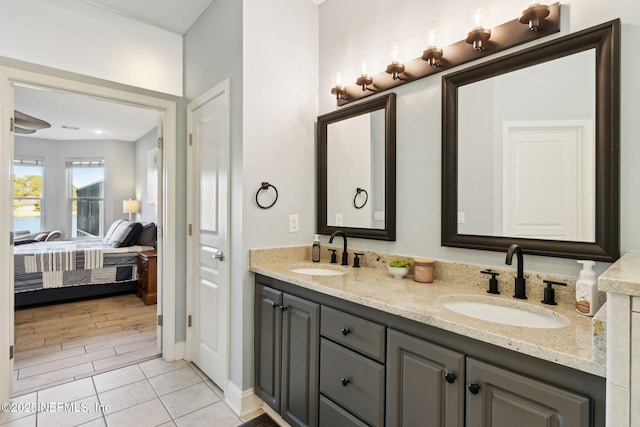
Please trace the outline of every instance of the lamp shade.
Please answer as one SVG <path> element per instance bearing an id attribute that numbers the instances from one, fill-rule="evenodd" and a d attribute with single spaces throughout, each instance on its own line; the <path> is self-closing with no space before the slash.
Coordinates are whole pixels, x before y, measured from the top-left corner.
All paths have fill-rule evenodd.
<path id="1" fill-rule="evenodd" d="M 138 200 L 129 199 L 123 201 L 123 213 L 136 213 L 140 212 L 141 206 L 141 202 Z"/>

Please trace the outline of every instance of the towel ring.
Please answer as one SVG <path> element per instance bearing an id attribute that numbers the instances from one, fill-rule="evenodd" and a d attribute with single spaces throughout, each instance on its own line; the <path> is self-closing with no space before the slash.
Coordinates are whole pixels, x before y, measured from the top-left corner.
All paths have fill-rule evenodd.
<path id="1" fill-rule="evenodd" d="M 368 192 L 363 188 L 359 188 L 359 186 L 356 190 L 356 193 L 353 200 L 354 207 L 357 209 L 360 209 L 364 207 L 368 201 Z M 360 205 L 357 204 L 357 200 L 358 196 L 362 193 L 366 194 L 365 195 L 365 198 L 363 203 Z"/>
<path id="2" fill-rule="evenodd" d="M 262 182 L 260 187 L 257 191 L 255 197 L 256 203 L 260 208 L 264 209 L 268 209 L 275 205 L 278 199 L 278 192 L 277 188 L 273 185 L 267 182 Z M 262 190 L 268 190 L 270 187 L 274 189 L 275 193 L 275 198 L 272 203 L 267 206 L 263 205 L 259 202 L 259 195 Z"/>

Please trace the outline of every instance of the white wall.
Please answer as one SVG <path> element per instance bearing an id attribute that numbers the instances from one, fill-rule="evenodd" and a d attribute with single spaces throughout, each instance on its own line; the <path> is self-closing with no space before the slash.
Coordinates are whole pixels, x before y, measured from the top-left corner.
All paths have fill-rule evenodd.
<path id="1" fill-rule="evenodd" d="M 22 155 L 44 158 L 43 184 L 45 188 L 44 202 L 45 218 L 44 229 L 56 229 L 63 230 L 66 237 L 71 237 L 70 223 L 67 223 L 68 219 L 66 192 L 66 159 L 91 158 L 105 158 L 104 211 L 105 215 L 104 222 L 105 231 L 117 219 L 127 218 L 127 214 L 122 213 L 122 201 L 134 197 L 134 146 L 132 142 L 118 141 L 56 141 L 15 136 L 14 156 L 18 158 Z"/>
<path id="2" fill-rule="evenodd" d="M 317 115 L 318 84 L 317 73 L 318 7 L 307 0 L 276 0 L 268 2 L 257 0 L 215 0 L 185 35 L 185 94 L 191 100 L 228 77 L 231 82 L 231 257 L 231 299 L 230 380 L 243 390 L 253 386 L 253 276 L 248 271 L 248 249 L 257 247 L 311 244 L 315 225 L 315 189 L 314 122 Z M 262 181 L 268 181 L 278 188 L 280 196 L 275 206 L 267 211 L 255 206 L 254 196 Z M 288 214 L 299 214 L 300 233 L 288 233 Z"/>
<path id="3" fill-rule="evenodd" d="M 0 1 L 0 55 L 24 61 L 175 95 L 182 95 L 182 37 L 177 34 L 148 25 L 114 13 L 79 2 L 61 1 L 55 2 L 40 0 Z"/>
<path id="4" fill-rule="evenodd" d="M 186 98 L 191 101 L 227 78 L 230 79 L 230 100 L 231 106 L 230 129 L 231 157 L 231 252 L 229 259 L 231 263 L 230 324 L 230 360 L 229 373 L 231 381 L 242 389 L 248 375 L 244 370 L 243 359 L 243 352 L 251 351 L 244 348 L 244 330 L 246 321 L 243 320 L 244 310 L 245 278 L 248 274 L 244 266 L 245 250 L 242 243 L 243 227 L 242 217 L 243 203 L 243 190 L 242 165 L 243 148 L 242 109 L 243 103 L 242 18 L 243 2 L 236 0 L 215 0 L 199 18 L 185 35 L 184 49 L 185 53 L 184 85 Z M 184 175 L 186 176 L 186 161 Z"/>
<path id="5" fill-rule="evenodd" d="M 397 242 L 382 242 L 350 239 L 350 245 L 402 254 L 497 266 L 505 265 L 503 253 L 440 247 L 441 164 L 441 73 L 397 88 L 397 160 L 398 164 L 397 189 L 404 189 L 397 194 Z M 320 6 L 320 114 L 335 110 L 335 98 L 330 94 L 331 68 L 334 64 L 354 63 L 360 50 L 367 47 L 372 52 L 375 72 L 382 71 L 387 61 L 386 46 L 394 28 L 400 30 L 414 50 L 410 58 L 419 57 L 422 48 L 418 42 L 427 17 L 441 20 L 445 29 L 444 45 L 463 40 L 468 24 L 462 12 L 468 7 L 465 0 L 426 2 L 418 0 L 354 0 L 347 2 L 339 0 L 326 0 Z M 640 145 L 635 143 L 635 136 L 640 130 L 640 123 L 635 116 L 640 104 L 635 94 L 640 93 L 640 83 L 635 76 L 640 63 L 634 47 L 640 42 L 640 3 L 630 0 L 603 2 L 592 0 L 570 0 L 562 2 L 562 33 L 542 40 L 548 40 L 617 18 L 622 21 L 621 104 L 621 248 L 624 252 L 640 248 L 640 201 L 634 188 L 640 180 L 640 169 L 635 166 L 640 160 Z M 546 257 L 526 256 L 525 270 L 576 277 L 578 270 L 575 260 Z M 494 25 L 513 19 L 520 13 L 519 5 L 507 0 L 489 0 L 486 4 L 491 11 Z M 598 262 L 597 269 L 601 273 L 609 264 Z M 404 191 L 412 188 L 420 191 Z"/>
<path id="6" fill-rule="evenodd" d="M 149 151 L 157 147 L 157 129 L 154 128 L 134 143 L 135 151 L 135 199 L 141 201 L 141 211 L 136 217 L 140 221 L 157 223 L 157 204 L 150 203 L 147 190 L 148 186 L 147 174 L 148 170 L 148 163 L 147 163 Z"/>
<path id="7" fill-rule="evenodd" d="M 315 228 L 315 120 L 318 114 L 318 6 L 306 0 L 244 0 L 243 22 L 243 252 L 244 291 L 242 312 L 243 332 L 243 390 L 253 385 L 253 298 L 255 286 L 252 274 L 248 274 L 249 263 L 248 250 L 252 248 L 312 244 Z M 262 181 L 268 181 L 279 189 L 279 198 L 276 204 L 266 211 L 255 204 L 255 194 Z M 289 233 L 289 214 L 298 214 L 300 232 Z"/>

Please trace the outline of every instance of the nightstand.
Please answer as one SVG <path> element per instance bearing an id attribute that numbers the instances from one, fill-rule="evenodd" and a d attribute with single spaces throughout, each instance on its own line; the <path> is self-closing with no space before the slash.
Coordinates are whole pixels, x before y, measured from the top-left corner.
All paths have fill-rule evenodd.
<path id="1" fill-rule="evenodd" d="M 157 300 L 157 250 L 148 250 L 139 252 L 138 253 L 138 284 L 136 288 L 136 295 L 142 298 L 143 302 L 147 305 L 156 304 Z"/>

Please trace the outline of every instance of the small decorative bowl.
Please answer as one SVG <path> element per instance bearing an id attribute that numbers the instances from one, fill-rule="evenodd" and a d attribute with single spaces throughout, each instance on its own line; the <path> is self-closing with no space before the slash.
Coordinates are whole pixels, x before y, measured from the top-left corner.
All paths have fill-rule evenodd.
<path id="1" fill-rule="evenodd" d="M 409 271 L 409 267 L 392 267 L 387 265 L 387 269 L 390 274 L 395 278 L 403 278 Z"/>

